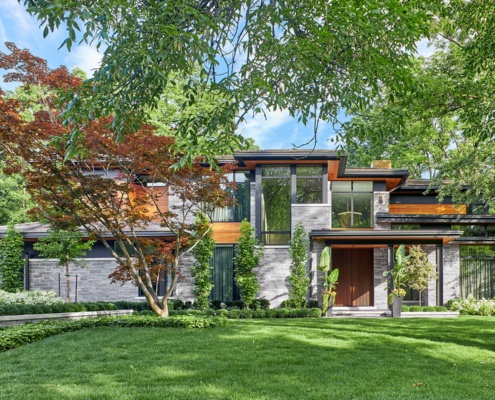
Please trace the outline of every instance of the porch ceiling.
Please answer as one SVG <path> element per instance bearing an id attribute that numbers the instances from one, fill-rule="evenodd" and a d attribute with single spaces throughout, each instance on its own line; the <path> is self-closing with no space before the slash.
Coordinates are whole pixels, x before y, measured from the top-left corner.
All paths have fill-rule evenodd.
<path id="1" fill-rule="evenodd" d="M 393 230 L 314 230 L 309 233 L 310 238 L 314 240 L 325 240 L 327 244 L 354 245 L 380 245 L 403 244 L 446 244 L 456 239 L 462 235 L 463 231 L 439 230 L 413 230 L 409 231 Z"/>

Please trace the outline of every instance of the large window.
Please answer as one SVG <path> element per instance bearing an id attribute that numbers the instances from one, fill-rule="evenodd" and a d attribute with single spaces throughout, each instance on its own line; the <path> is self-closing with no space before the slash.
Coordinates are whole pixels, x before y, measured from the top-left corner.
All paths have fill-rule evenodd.
<path id="1" fill-rule="evenodd" d="M 250 220 L 250 171 L 236 171 L 228 175 L 229 182 L 236 182 L 236 189 L 231 191 L 231 195 L 236 201 L 233 206 L 215 209 L 212 216 L 212 222 L 240 222 L 244 219 Z"/>
<path id="2" fill-rule="evenodd" d="M 213 269 L 212 274 L 213 288 L 210 296 L 210 300 L 219 300 L 223 302 L 238 300 L 239 298 L 239 293 L 234 281 L 234 272 L 233 274 L 234 267 L 233 263 L 234 251 L 234 246 L 217 246 L 214 250 L 214 254 L 211 263 Z"/>
<path id="3" fill-rule="evenodd" d="M 315 204 L 323 202 L 323 188 L 322 165 L 315 166 L 307 165 L 296 165 L 296 203 L 301 204 Z"/>
<path id="4" fill-rule="evenodd" d="M 291 232 L 291 166 L 263 166 L 261 172 L 261 230 L 262 242 L 265 244 L 288 244 Z"/>
<path id="5" fill-rule="evenodd" d="M 332 228 L 368 228 L 372 227 L 373 207 L 372 208 L 373 196 L 373 182 L 347 181 L 334 181 L 332 184 Z"/>

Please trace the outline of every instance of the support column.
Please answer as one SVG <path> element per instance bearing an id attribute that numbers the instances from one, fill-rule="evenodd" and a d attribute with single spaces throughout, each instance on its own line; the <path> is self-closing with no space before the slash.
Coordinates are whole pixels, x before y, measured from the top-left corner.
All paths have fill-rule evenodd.
<path id="1" fill-rule="evenodd" d="M 444 305 L 443 286 L 444 288 L 443 265 L 443 244 L 438 244 L 436 247 L 437 271 L 438 269 L 437 288 L 437 305 L 442 306 Z"/>

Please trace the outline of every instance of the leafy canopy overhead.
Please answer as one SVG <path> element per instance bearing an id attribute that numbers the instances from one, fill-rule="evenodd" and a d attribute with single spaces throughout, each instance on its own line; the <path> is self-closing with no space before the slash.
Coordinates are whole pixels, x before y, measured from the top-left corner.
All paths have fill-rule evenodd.
<path id="1" fill-rule="evenodd" d="M 303 3 L 290 0 L 267 2 L 263 0 L 236 1 L 182 0 L 154 0 L 146 1 L 116 0 L 70 1 L 22 0 L 28 11 L 39 19 L 45 36 L 63 23 L 67 26 L 68 37 L 61 44 L 69 49 L 78 41 L 90 42 L 104 52 L 101 65 L 92 78 L 86 81 L 66 109 L 64 115 L 67 120 L 84 123 L 89 119 L 115 115 L 113 126 L 120 137 L 135 129 L 139 122 L 147 120 L 147 110 L 156 106 L 157 100 L 165 98 L 171 89 L 178 86 L 186 98 L 183 116 L 177 124 L 175 133 L 183 139 L 179 143 L 187 143 L 186 156 L 181 162 L 189 162 L 197 155 L 214 155 L 219 140 L 235 147 L 244 140 L 234 132 L 247 115 L 284 108 L 305 124 L 311 119 L 335 121 L 339 108 L 349 109 L 362 106 L 382 83 L 399 91 L 410 77 L 407 69 L 418 40 L 427 33 L 432 16 L 431 8 L 439 5 L 434 1 L 370 0 L 366 1 L 348 0 L 337 1 L 309 0 Z M 213 95 L 217 102 L 216 107 L 197 113 L 187 111 L 198 102 Z M 73 141 L 82 135 L 77 123 L 71 133 Z M 178 76 L 187 78 L 184 82 L 177 80 Z"/>

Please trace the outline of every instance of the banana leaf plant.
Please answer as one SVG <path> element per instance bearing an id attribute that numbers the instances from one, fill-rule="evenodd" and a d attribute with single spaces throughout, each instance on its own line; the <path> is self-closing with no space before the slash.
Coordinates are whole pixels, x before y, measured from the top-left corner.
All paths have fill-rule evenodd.
<path id="1" fill-rule="evenodd" d="M 334 303 L 337 292 L 335 290 L 339 274 L 339 270 L 336 268 L 332 270 L 331 267 L 331 249 L 328 245 L 322 252 L 320 258 L 320 263 L 317 269 L 324 273 L 323 284 L 324 288 L 322 294 L 322 307 L 324 315 L 326 314 L 329 308 Z"/>
<path id="2" fill-rule="evenodd" d="M 405 286 L 404 279 L 406 275 L 405 267 L 407 266 L 407 262 L 411 256 L 406 254 L 405 245 L 400 245 L 395 253 L 395 257 L 394 266 L 392 270 L 386 271 L 383 274 L 384 277 L 391 277 L 392 286 L 391 291 L 388 298 L 389 303 L 392 304 L 394 297 L 404 297 L 407 292 L 403 289 Z"/>

